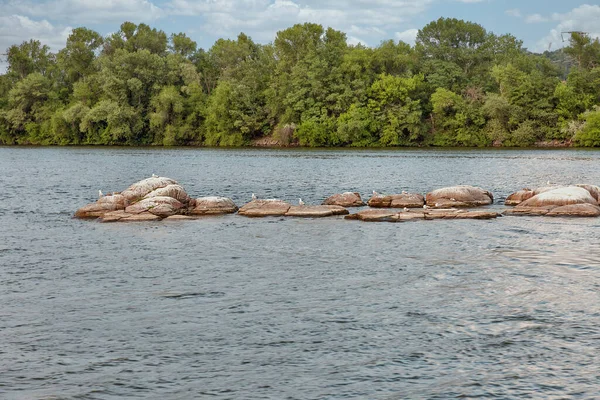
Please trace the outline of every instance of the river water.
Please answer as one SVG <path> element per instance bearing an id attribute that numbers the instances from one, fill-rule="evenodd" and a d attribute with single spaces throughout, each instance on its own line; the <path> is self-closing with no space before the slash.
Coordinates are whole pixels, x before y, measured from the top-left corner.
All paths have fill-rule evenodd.
<path id="1" fill-rule="evenodd" d="M 600 152 L 572 150 L 435 150 L 351 151 L 88 148 L 5 148 L 0 148 L 0 399 L 118 399 L 127 397 L 157 399 L 262 399 L 541 398 L 592 398 L 600 396 L 600 219 L 554 219 L 543 217 L 506 217 L 490 221 L 418 221 L 394 224 L 325 219 L 248 219 L 235 215 L 191 221 L 126 224 L 104 224 L 70 218 L 76 209 L 96 198 L 98 190 L 119 191 L 153 173 L 177 179 L 192 196 L 219 195 L 231 197 L 242 206 L 252 195 L 316 204 L 337 191 L 359 191 L 366 198 L 374 190 L 395 194 L 402 190 L 423 192 L 456 184 L 476 184 L 494 193 L 498 209 L 507 195 L 523 187 L 587 182 L 600 185 Z"/>

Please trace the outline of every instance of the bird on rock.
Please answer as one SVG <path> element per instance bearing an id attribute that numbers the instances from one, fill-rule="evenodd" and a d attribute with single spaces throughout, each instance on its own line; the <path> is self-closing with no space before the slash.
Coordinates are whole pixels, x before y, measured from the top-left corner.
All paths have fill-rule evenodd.
<path id="1" fill-rule="evenodd" d="M 101 190 L 98 190 L 98 196 L 99 198 L 103 197 L 103 194 Z"/>
<path id="2" fill-rule="evenodd" d="M 404 211 L 407 212 L 411 211 L 406 207 L 404 207 Z"/>
<path id="3" fill-rule="evenodd" d="M 157 175 L 153 173 L 152 176 L 152 178 L 158 178 L 158 176 Z"/>
<path id="4" fill-rule="evenodd" d="M 257 200 L 257 198 L 255 194 L 253 192 L 251 197 L 253 201 L 254 200 Z"/>
<path id="5" fill-rule="evenodd" d="M 304 205 L 305 205 L 304 201 L 300 198 L 299 199 L 299 205 L 303 206 Z"/>
<path id="6" fill-rule="evenodd" d="M 380 194 L 378 193 L 377 193 L 374 189 L 372 192 L 373 196 L 377 196 Z"/>

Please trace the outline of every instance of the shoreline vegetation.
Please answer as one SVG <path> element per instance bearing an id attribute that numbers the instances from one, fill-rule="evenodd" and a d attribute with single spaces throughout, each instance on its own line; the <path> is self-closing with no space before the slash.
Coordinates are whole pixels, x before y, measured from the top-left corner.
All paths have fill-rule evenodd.
<path id="1" fill-rule="evenodd" d="M 35 39 L 7 48 L 8 69 L 0 78 L 0 145 L 106 145 L 131 146 L 282 147 L 542 147 L 600 147 L 600 42 L 583 33 L 572 33 L 567 48 L 541 54 L 530 53 L 512 34 L 495 35 L 476 23 L 442 17 L 419 30 L 414 46 L 389 40 L 374 48 L 348 44 L 345 33 L 313 23 L 298 24 L 278 32 L 273 42 L 262 46 L 241 32 L 235 40 L 218 39 L 209 50 L 198 49 L 196 43 L 183 33 L 170 35 L 144 24 L 123 23 L 119 31 L 106 37 L 84 27 L 74 28 L 64 48 L 55 54 Z"/>

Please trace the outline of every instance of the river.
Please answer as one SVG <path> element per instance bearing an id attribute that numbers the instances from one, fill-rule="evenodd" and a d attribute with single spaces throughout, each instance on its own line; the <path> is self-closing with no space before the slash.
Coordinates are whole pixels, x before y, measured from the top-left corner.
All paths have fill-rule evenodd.
<path id="1" fill-rule="evenodd" d="M 153 173 L 174 178 L 194 197 L 217 195 L 231 197 L 239 206 L 250 200 L 251 194 L 316 204 L 337 191 L 359 191 L 366 199 L 372 190 L 396 194 L 402 190 L 421 192 L 458 184 L 472 184 L 493 192 L 499 210 L 506 195 L 524 187 L 576 183 L 600 184 L 600 152 L 585 150 L 234 150 L 195 149 L 0 147 L 0 399 L 192 399 L 261 399 L 542 398 L 592 398 L 600 396 L 600 219 L 555 219 L 543 217 L 504 217 L 496 220 L 418 221 L 394 224 L 350 222 L 340 217 L 328 219 L 249 219 L 235 215 L 197 220 L 154 223 L 108 224 L 72 219 L 72 213 L 102 192 L 119 191 Z"/>

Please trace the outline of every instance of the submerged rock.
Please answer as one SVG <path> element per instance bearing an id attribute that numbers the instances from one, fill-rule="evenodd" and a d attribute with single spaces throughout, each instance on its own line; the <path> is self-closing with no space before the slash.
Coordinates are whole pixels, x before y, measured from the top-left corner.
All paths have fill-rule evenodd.
<path id="1" fill-rule="evenodd" d="M 292 205 L 279 199 L 257 199 L 250 202 L 241 207 L 238 212 L 241 215 L 249 217 L 259 217 L 278 216 L 282 216 L 288 212 Z"/>
<path id="2" fill-rule="evenodd" d="M 409 193 L 401 193 L 403 194 L 381 195 L 376 195 L 372 196 L 367 203 L 370 207 L 377 208 L 422 208 L 425 203 L 425 199 L 421 194 Z"/>
<path id="3" fill-rule="evenodd" d="M 343 207 L 357 207 L 364 206 L 365 204 L 361 197 L 359 193 L 355 192 L 346 192 L 339 194 L 335 194 L 327 198 L 321 205 L 335 205 Z"/>
<path id="4" fill-rule="evenodd" d="M 594 217 L 600 216 L 600 209 L 598 202 L 586 188 L 579 186 L 569 186 L 567 187 L 560 187 L 549 190 L 542 191 L 530 198 L 521 202 L 515 207 L 503 213 L 507 215 L 532 215 L 565 216 Z"/>
<path id="5" fill-rule="evenodd" d="M 239 210 L 236 204 L 230 199 L 225 197 L 211 196 L 207 197 L 197 198 L 194 203 L 194 207 L 190 209 L 189 215 L 218 215 L 223 214 L 234 213 Z"/>
<path id="6" fill-rule="evenodd" d="M 463 185 L 450 187 L 434 190 L 426 195 L 426 203 L 429 207 L 438 208 L 467 207 L 471 207 L 482 206 L 492 204 L 493 200 L 493 194 L 478 187 Z"/>

